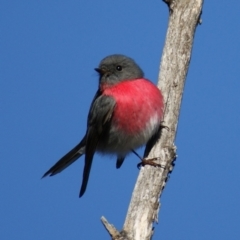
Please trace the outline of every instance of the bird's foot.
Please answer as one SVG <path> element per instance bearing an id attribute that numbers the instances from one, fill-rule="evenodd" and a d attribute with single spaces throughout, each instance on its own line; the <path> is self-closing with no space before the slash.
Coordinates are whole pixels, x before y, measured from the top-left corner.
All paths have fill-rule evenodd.
<path id="1" fill-rule="evenodd" d="M 165 121 L 161 121 L 161 123 L 160 125 L 161 129 L 165 128 L 168 132 L 170 129 L 165 123 Z"/>
<path id="2" fill-rule="evenodd" d="M 137 164 L 137 167 L 140 169 L 141 166 L 150 165 L 150 166 L 159 167 L 165 169 L 163 165 L 162 167 L 162 165 L 155 162 L 153 162 L 159 159 L 157 158 L 147 159 L 143 158 L 145 159 L 141 159 L 141 162 Z"/>

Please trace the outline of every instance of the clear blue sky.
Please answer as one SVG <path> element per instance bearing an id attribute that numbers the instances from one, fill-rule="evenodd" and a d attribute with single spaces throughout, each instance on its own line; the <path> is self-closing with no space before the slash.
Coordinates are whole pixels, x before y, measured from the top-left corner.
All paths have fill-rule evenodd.
<path id="1" fill-rule="evenodd" d="M 136 167 L 138 160 L 135 156 L 129 156 L 121 169 L 116 170 L 114 158 L 96 155 L 94 161 L 87 192 L 80 200 L 78 195 L 82 177 L 83 158 L 57 176 L 40 180 L 43 173 L 64 154 L 79 142 L 85 132 L 86 119 L 90 103 L 97 88 L 97 75 L 93 70 L 102 58 L 112 53 L 122 53 L 134 58 L 144 70 L 146 77 L 156 83 L 159 69 L 159 64 L 168 22 L 168 9 L 161 0 L 149 1 L 82 1 L 78 0 L 38 1 L 0 0 L 0 124 L 1 161 L 0 174 L 0 240 L 82 239 L 110 239 L 100 221 L 102 215 L 121 230 L 138 171 Z M 239 18 L 240 8 L 240 1 L 205 1 L 202 18 L 203 24 L 197 28 L 190 66 L 185 87 L 176 142 L 178 149 L 178 158 L 173 172 L 161 199 L 162 204 L 159 219 L 159 224 L 155 225 L 155 239 L 176 240 L 213 240 L 240 239 L 240 209 L 239 205 L 240 193 L 240 125 L 240 22 Z"/>

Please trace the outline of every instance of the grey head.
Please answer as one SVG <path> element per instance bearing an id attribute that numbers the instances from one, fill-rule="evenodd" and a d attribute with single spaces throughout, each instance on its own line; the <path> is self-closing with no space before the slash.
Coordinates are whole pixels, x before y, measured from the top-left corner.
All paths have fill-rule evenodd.
<path id="1" fill-rule="evenodd" d="M 94 69 L 99 73 L 99 83 L 105 83 L 110 85 L 115 84 L 124 80 L 131 80 L 139 78 L 143 78 L 144 74 L 140 67 L 136 64 L 134 60 L 126 56 L 118 54 L 114 54 L 106 57 L 100 62 L 99 67 Z"/>

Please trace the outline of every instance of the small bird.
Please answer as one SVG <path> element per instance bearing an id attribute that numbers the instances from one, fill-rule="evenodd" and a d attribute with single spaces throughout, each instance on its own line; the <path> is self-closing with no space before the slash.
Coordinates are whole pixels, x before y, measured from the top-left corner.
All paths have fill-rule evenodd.
<path id="1" fill-rule="evenodd" d="M 64 156 L 43 175 L 44 178 L 48 175 L 52 176 L 59 173 L 73 163 L 81 156 L 85 153 L 85 164 L 83 172 L 83 177 L 82 184 L 79 196 L 80 198 L 85 192 L 89 177 L 92 162 L 95 152 L 107 154 L 113 154 L 117 156 L 116 168 L 120 168 L 127 154 L 134 152 L 137 156 L 138 154 L 133 150 L 147 144 L 147 142 L 155 137 L 160 132 L 161 124 L 163 117 L 164 101 L 161 91 L 151 82 L 144 78 L 144 74 L 140 67 L 136 64 L 134 60 L 126 56 L 118 54 L 114 54 L 106 57 L 100 62 L 99 67 L 94 69 L 99 75 L 99 84 L 98 89 L 91 104 L 90 109 L 88 114 L 86 134 L 76 146 Z"/>

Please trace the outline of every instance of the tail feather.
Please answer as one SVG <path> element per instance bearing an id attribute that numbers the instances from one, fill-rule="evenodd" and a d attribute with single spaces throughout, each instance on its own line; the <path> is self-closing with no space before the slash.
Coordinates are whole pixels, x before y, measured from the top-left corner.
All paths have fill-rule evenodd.
<path id="1" fill-rule="evenodd" d="M 44 174 L 42 177 L 43 178 L 49 175 L 49 176 L 53 176 L 62 171 L 74 162 L 85 153 L 85 145 L 84 140 L 86 139 L 84 139 L 70 151 L 65 155 L 55 164 L 45 173 Z"/>

